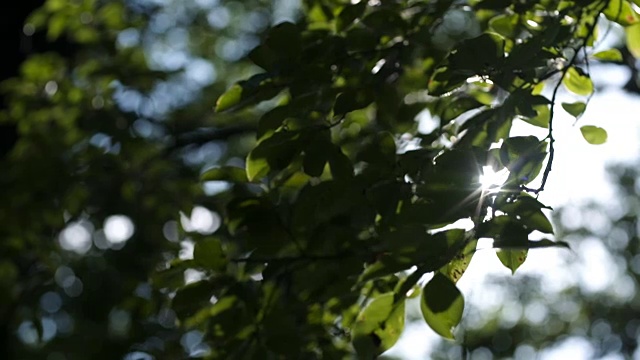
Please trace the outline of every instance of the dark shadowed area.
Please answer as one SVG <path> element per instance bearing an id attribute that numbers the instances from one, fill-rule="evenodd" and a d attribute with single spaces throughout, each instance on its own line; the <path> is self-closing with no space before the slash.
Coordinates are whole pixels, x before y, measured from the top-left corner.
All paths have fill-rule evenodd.
<path id="1" fill-rule="evenodd" d="M 0 359 L 16 360 L 282 359 L 368 359 L 418 356 L 436 359 L 637 358 L 640 329 L 638 197 L 640 172 L 627 162 L 596 172 L 612 181 L 604 185 L 589 171 L 589 156 L 638 145 L 621 141 L 621 134 L 636 132 L 639 127 L 592 119 L 590 108 L 620 120 L 614 105 L 602 109 L 597 95 L 611 89 L 635 98 L 640 91 L 637 66 L 640 55 L 640 1 L 364 0 L 27 0 L 0 4 L 3 57 L 0 78 Z M 489 275 L 471 260 L 482 251 L 509 276 Z M 482 279 L 482 294 L 466 285 L 465 278 Z M 568 193 L 584 193 L 587 202 L 571 203 Z M 571 135 L 594 150 L 568 145 Z M 573 186 L 566 168 L 582 178 L 580 186 Z M 429 354 L 419 353 L 423 339 L 430 338 Z M 400 338 L 419 323 L 421 334 Z"/>

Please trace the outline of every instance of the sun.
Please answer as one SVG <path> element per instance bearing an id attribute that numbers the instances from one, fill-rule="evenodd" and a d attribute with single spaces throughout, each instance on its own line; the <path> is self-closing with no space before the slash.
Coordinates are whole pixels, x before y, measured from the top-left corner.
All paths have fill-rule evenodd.
<path id="1" fill-rule="evenodd" d="M 499 171 L 495 172 L 492 166 L 483 166 L 483 173 L 479 177 L 479 182 L 483 191 L 495 192 L 499 191 L 501 186 L 504 184 L 508 177 L 509 173 L 508 169 L 503 169 Z"/>

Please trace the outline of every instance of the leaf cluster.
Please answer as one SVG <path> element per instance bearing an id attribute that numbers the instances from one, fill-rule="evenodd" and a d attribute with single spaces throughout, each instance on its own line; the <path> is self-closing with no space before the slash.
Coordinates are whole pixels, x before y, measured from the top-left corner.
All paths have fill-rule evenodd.
<path id="1" fill-rule="evenodd" d="M 629 29 L 638 22 L 638 14 L 628 1 L 584 1 L 538 2 L 472 1 L 465 5 L 444 1 L 393 1 L 346 3 L 338 1 L 307 1 L 306 17 L 300 24 L 282 23 L 268 31 L 263 41 L 248 57 L 264 71 L 232 86 L 216 103 L 217 112 L 236 110 L 271 99 L 275 105 L 259 120 L 257 143 L 246 159 L 246 178 L 239 168 L 216 168 L 202 175 L 206 178 L 230 182 L 253 189 L 248 197 L 229 201 L 226 214 L 229 236 L 219 239 L 228 259 L 235 259 L 225 270 L 237 278 L 262 276 L 260 281 L 246 281 L 258 290 L 257 315 L 246 327 L 245 347 L 290 356 L 304 356 L 329 350 L 321 344 L 333 330 L 352 343 L 361 358 L 373 358 L 391 347 L 400 335 L 407 292 L 421 291 L 421 308 L 426 322 L 440 335 L 450 338 L 463 313 L 464 299 L 455 285 L 471 261 L 478 238 L 492 238 L 498 259 L 513 272 L 525 262 L 529 249 L 567 245 L 561 241 L 531 240 L 533 233 L 554 234 L 544 206 L 532 196 L 543 190 L 553 162 L 553 119 L 560 85 L 585 101 L 561 104 L 563 109 L 576 118 L 583 114 L 594 87 L 589 75 L 588 52 L 597 39 L 597 20 L 602 16 Z M 290 327 L 286 336 L 297 346 L 275 347 L 262 334 L 285 331 L 259 319 L 274 312 Z M 510 136 L 511 127 L 516 120 L 547 129 L 548 137 Z M 509 173 L 506 182 L 492 188 L 481 187 L 480 179 L 483 169 Z M 607 139 L 604 129 L 585 125 L 580 130 L 588 142 L 599 145 Z M 418 125 L 425 113 L 438 124 L 431 132 L 420 133 Z M 592 56 L 601 61 L 620 61 L 617 50 L 608 50 Z M 236 333 L 220 332 L 223 343 L 237 339 Z M 472 224 L 466 229 L 454 228 L 461 219 Z M 420 280 L 424 274 L 436 274 L 425 284 Z M 289 311 L 284 315 L 277 310 L 285 303 Z M 347 349 L 339 341 L 334 349 Z M 238 300 L 235 306 L 251 306 Z M 529 187 L 538 178 L 538 188 Z"/>

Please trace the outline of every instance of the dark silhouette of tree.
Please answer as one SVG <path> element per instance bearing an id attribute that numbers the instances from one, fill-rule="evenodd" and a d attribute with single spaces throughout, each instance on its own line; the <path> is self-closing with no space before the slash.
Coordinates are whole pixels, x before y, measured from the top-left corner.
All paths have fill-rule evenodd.
<path id="1" fill-rule="evenodd" d="M 11 16 L 10 29 L 22 29 L 20 44 L 34 44 L 6 71 L 0 120 L 8 140 L 3 143 L 0 220 L 0 292 L 0 316 L 3 358 L 115 359 L 204 357 L 219 359 L 343 358 L 353 355 L 369 360 L 393 346 L 404 327 L 406 298 L 419 295 L 423 318 L 435 332 L 449 339 L 462 317 L 464 298 L 455 285 L 466 270 L 479 238 L 493 238 L 499 260 L 514 273 L 532 248 L 567 246 L 566 242 L 530 237 L 535 231 L 549 237 L 555 232 L 536 197 L 552 179 L 555 113 L 562 110 L 579 119 L 594 91 L 589 62 L 624 62 L 633 68 L 630 58 L 640 53 L 640 15 L 629 1 L 368 1 L 306 0 L 297 21 L 274 19 L 270 1 L 192 1 L 159 3 L 143 1 L 48 0 L 19 27 L 27 11 Z M 624 57 L 618 48 L 594 53 L 593 46 L 612 25 L 626 29 Z M 519 120 L 546 129 L 547 137 L 510 136 L 511 125 Z M 582 125 L 583 138 L 594 145 L 607 141 L 606 129 Z M 559 94 L 566 90 L 582 100 L 564 104 Z M 503 184 L 488 181 L 495 173 L 504 175 Z M 427 272 L 435 275 L 425 284 L 418 282 Z"/>

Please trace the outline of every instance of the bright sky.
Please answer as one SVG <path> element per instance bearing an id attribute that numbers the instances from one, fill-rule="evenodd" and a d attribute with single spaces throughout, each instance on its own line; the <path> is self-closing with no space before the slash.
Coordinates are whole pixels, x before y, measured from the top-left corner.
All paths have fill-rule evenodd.
<path id="1" fill-rule="evenodd" d="M 558 103 L 554 122 L 555 158 L 546 189 L 539 199 L 547 205 L 557 208 L 564 206 L 577 206 L 593 201 L 607 205 L 609 211 L 616 212 L 616 196 L 607 179 L 606 163 L 631 162 L 640 157 L 640 123 L 636 118 L 640 104 L 640 97 L 627 94 L 620 89 L 628 79 L 628 74 L 616 66 L 592 66 L 591 73 L 598 92 L 591 100 L 583 117 L 574 125 L 575 119 L 564 112 Z M 619 286 L 615 278 L 620 272 L 615 263 L 598 238 L 583 240 L 579 247 L 572 252 L 560 249 L 540 249 L 530 251 L 526 262 L 512 278 L 509 271 L 501 264 L 492 250 L 483 250 L 476 253 L 467 271 L 458 284 L 467 302 L 487 310 L 501 306 L 504 301 L 500 289 L 486 284 L 487 275 L 498 275 L 509 276 L 515 283 L 523 274 L 542 274 L 545 287 L 539 291 L 554 293 L 569 285 L 578 283 L 589 291 L 601 291 L 608 288 L 620 292 L 622 296 L 631 296 L 635 290 L 634 286 Z M 388 353 L 406 359 L 426 359 L 432 348 L 439 339 L 423 322 L 419 321 L 408 325 L 399 343 Z M 592 350 L 584 339 L 570 338 L 559 346 L 549 349 L 538 355 L 538 359 L 548 360 L 559 359 L 586 359 L 592 357 Z M 579 129 L 583 125 L 595 125 L 605 128 L 608 133 L 608 142 L 598 146 L 590 145 L 583 139 Z M 575 210 L 568 219 L 578 225 L 582 222 L 597 224 L 603 222 L 603 214 L 583 212 Z M 536 135 L 544 139 L 545 131 L 520 122 L 512 131 L 512 135 Z M 562 93 L 560 101 L 571 102 L 580 100 L 567 93 Z M 527 309 L 526 315 L 534 316 L 545 309 Z M 567 262 L 575 264 L 575 271 L 566 271 Z"/>

